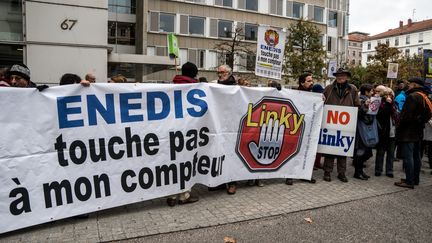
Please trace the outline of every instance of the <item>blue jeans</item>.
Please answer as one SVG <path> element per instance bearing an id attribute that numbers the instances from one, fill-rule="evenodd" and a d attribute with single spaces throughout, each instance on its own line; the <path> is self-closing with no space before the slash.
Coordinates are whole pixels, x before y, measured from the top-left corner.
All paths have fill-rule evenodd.
<path id="1" fill-rule="evenodd" d="M 394 150 L 395 152 L 395 140 L 394 138 L 390 138 L 387 144 L 377 147 L 377 150 L 375 164 L 375 173 L 380 173 L 380 175 L 383 171 L 384 156 L 386 153 L 386 159 L 385 172 L 388 176 L 388 174 L 393 174 Z"/>
<path id="2" fill-rule="evenodd" d="M 402 142 L 400 143 L 402 151 L 404 167 L 405 168 L 406 180 L 406 184 L 411 185 L 418 184 L 419 182 L 419 178 L 421 166 L 420 147 L 420 141 L 416 142 Z"/>

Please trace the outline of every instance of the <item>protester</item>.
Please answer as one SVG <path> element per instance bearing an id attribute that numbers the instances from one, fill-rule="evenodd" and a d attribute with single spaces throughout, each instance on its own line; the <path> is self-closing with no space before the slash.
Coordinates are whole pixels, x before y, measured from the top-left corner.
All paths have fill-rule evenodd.
<path id="1" fill-rule="evenodd" d="M 275 88 L 280 91 L 282 88 L 281 84 L 278 82 L 273 80 L 269 80 L 267 84 L 268 87 L 272 87 Z"/>
<path id="2" fill-rule="evenodd" d="M 401 92 L 406 90 L 406 85 L 404 80 L 398 80 L 397 82 L 397 86 L 394 93 L 394 96 L 397 97 Z"/>
<path id="3" fill-rule="evenodd" d="M 357 88 L 353 85 L 348 82 L 348 78 L 350 78 L 351 74 L 349 71 L 342 68 L 340 68 L 333 74 L 337 79 L 331 84 L 326 87 L 324 91 L 325 104 L 331 105 L 348 106 L 360 106 Z M 349 182 L 345 175 L 346 171 L 346 164 L 347 156 L 340 156 L 330 155 L 326 154 L 324 161 L 324 180 L 330 182 L 334 164 L 334 159 L 337 158 L 337 163 L 338 179 L 343 182 Z"/>
<path id="4" fill-rule="evenodd" d="M 313 83 L 312 73 L 305 73 L 299 76 L 298 84 L 299 84 L 297 89 L 301 91 L 308 91 L 306 92 L 312 91 Z M 287 178 L 285 182 L 288 185 L 293 185 L 293 179 L 291 178 Z M 310 179 L 312 180 L 304 180 L 312 183 L 316 183 L 316 180 L 313 178 Z"/>
<path id="5" fill-rule="evenodd" d="M 208 81 L 206 77 L 199 77 L 198 81 L 201 83 L 208 83 Z"/>
<path id="6" fill-rule="evenodd" d="M 7 78 L 8 68 L 1 68 L 0 71 L 0 87 L 10 87 L 9 80 Z"/>
<path id="7" fill-rule="evenodd" d="M 239 80 L 238 78 L 238 85 L 243 86 L 249 87 L 250 85 L 250 81 L 248 79 L 244 78 L 240 78 Z"/>
<path id="8" fill-rule="evenodd" d="M 89 73 L 85 75 L 85 80 L 89 81 L 90 83 L 94 83 L 96 82 L 96 78 L 94 74 L 93 73 Z"/>
<path id="9" fill-rule="evenodd" d="M 375 164 L 375 176 L 381 176 L 383 170 L 384 156 L 386 153 L 386 161 L 385 172 L 387 177 L 393 178 L 393 166 L 395 146 L 395 128 L 397 120 L 398 115 L 396 106 L 394 102 L 394 97 L 392 89 L 388 88 L 387 87 L 382 98 L 380 107 L 377 114 L 379 141 L 376 147 L 377 150 Z"/>
<path id="10" fill-rule="evenodd" d="M 378 131 L 375 115 L 367 114 L 369 109 L 370 100 L 373 94 L 373 86 L 370 84 L 363 84 L 360 88 L 360 105 L 358 114 L 357 125 L 356 138 L 353 162 L 355 167 L 354 178 L 362 180 L 367 180 L 370 178 L 363 170 L 364 164 L 367 160 L 373 156 L 371 145 L 369 143 L 370 139 L 366 139 L 367 137 L 378 140 Z"/>
<path id="11" fill-rule="evenodd" d="M 31 81 L 29 68 L 26 65 L 22 64 L 14 64 L 9 70 L 7 74 L 7 78 L 9 81 L 9 85 L 14 87 L 25 88 L 35 88 L 36 84 Z"/>
<path id="12" fill-rule="evenodd" d="M 110 80 L 108 80 L 108 83 L 127 83 L 127 78 L 121 74 L 118 74 L 110 78 Z"/>
<path id="13" fill-rule="evenodd" d="M 59 85 L 65 85 L 76 84 L 80 84 L 84 86 L 89 86 L 90 84 L 91 83 L 87 80 L 82 80 L 78 75 L 70 73 L 67 73 L 63 75 L 60 80 Z"/>
<path id="14" fill-rule="evenodd" d="M 414 185 L 418 185 L 420 181 L 420 170 L 421 166 L 420 147 L 420 143 L 423 137 L 423 131 L 425 123 L 431 119 L 432 114 L 429 108 L 430 101 L 426 98 L 427 92 L 424 86 L 424 81 L 419 78 L 413 78 L 409 80 L 406 100 L 401 113 L 399 123 L 396 129 L 396 138 L 400 143 L 401 146 L 406 178 L 394 183 L 396 186 L 414 189 Z"/>
<path id="15" fill-rule="evenodd" d="M 198 73 L 198 69 L 196 65 L 195 64 L 190 62 L 187 62 L 182 65 L 181 71 L 181 75 L 176 75 L 173 79 L 173 83 L 176 84 L 185 84 L 198 83 L 198 79 L 195 79 Z M 177 203 L 180 205 L 184 204 L 193 203 L 199 201 L 198 197 L 191 194 L 189 190 L 185 192 L 181 193 L 168 197 L 166 201 L 167 201 L 168 206 L 172 207 L 176 205 Z"/>
<path id="16" fill-rule="evenodd" d="M 397 95 L 395 93 L 395 104 L 399 113 L 402 111 L 406 98 L 406 93 L 408 86 L 403 86 L 405 87 L 401 90 L 399 92 Z"/>

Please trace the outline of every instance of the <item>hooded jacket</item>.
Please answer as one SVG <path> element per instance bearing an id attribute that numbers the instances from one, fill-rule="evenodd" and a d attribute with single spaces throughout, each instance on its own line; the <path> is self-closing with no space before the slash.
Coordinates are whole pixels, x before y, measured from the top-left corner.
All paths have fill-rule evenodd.
<path id="1" fill-rule="evenodd" d="M 181 75 L 176 75 L 173 80 L 173 83 L 176 84 L 183 84 L 194 83 L 198 83 L 198 80 L 185 76 Z"/>

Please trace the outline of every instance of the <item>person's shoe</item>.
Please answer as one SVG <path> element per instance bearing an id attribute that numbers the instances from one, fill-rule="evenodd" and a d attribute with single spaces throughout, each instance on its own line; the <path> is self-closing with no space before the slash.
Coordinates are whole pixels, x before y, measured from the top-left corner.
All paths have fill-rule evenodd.
<path id="1" fill-rule="evenodd" d="M 184 200 L 178 200 L 178 204 L 181 205 L 185 204 L 194 203 L 200 200 L 199 199 L 197 196 L 194 196 L 190 195 L 189 198 L 188 198 Z"/>
<path id="2" fill-rule="evenodd" d="M 226 188 L 225 184 L 221 184 L 221 185 L 214 187 L 208 187 L 208 191 L 216 191 L 226 189 Z"/>
<path id="3" fill-rule="evenodd" d="M 354 174 L 353 178 L 354 178 L 362 180 L 367 180 L 369 179 L 365 177 L 361 174 Z"/>
<path id="4" fill-rule="evenodd" d="M 414 181 L 414 185 L 419 185 L 419 182 L 418 181 Z M 406 183 L 406 179 L 401 179 L 401 182 Z"/>
<path id="5" fill-rule="evenodd" d="M 390 178 L 394 178 L 394 175 L 390 173 L 386 174 L 386 176 Z"/>
<path id="6" fill-rule="evenodd" d="M 349 181 L 348 180 L 347 177 L 343 174 L 338 174 L 337 178 L 341 181 L 345 183 Z"/>
<path id="7" fill-rule="evenodd" d="M 316 183 L 316 179 L 312 178 L 310 178 L 312 179 L 308 181 L 309 183 L 314 184 Z"/>
<path id="8" fill-rule="evenodd" d="M 256 181 L 255 179 L 255 185 L 259 187 L 263 187 L 264 186 L 264 182 L 263 184 L 262 180 L 257 179 Z"/>
<path id="9" fill-rule="evenodd" d="M 176 199 L 172 198 L 167 198 L 167 200 L 166 201 L 168 206 L 173 207 L 176 205 L 177 201 Z"/>
<path id="10" fill-rule="evenodd" d="M 331 177 L 330 173 L 326 172 L 324 174 L 323 180 L 329 182 L 331 182 Z"/>
<path id="11" fill-rule="evenodd" d="M 400 181 L 402 182 L 395 182 L 394 184 L 395 186 L 407 188 L 414 189 L 414 185 L 409 185 L 404 182 Z"/>
<path id="12" fill-rule="evenodd" d="M 363 172 L 360 174 L 365 178 L 369 179 L 371 177 Z"/>
<path id="13" fill-rule="evenodd" d="M 247 183 L 248 186 L 254 186 L 255 184 L 255 180 L 248 180 Z"/>
<path id="14" fill-rule="evenodd" d="M 293 179 L 287 178 L 285 182 L 286 185 L 293 185 Z"/>
<path id="15" fill-rule="evenodd" d="M 236 193 L 236 185 L 229 185 L 227 189 L 227 193 L 230 195 L 232 195 Z"/>
<path id="16" fill-rule="evenodd" d="M 381 173 L 379 172 L 375 172 L 375 176 L 377 177 L 381 176 Z"/>

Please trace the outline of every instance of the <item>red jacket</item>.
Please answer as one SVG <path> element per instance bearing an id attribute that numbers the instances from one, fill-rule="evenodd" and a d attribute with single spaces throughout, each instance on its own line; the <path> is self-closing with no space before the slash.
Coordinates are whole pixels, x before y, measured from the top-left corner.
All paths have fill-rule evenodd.
<path id="1" fill-rule="evenodd" d="M 197 83 L 198 81 L 198 80 L 185 76 L 180 75 L 176 75 L 173 80 L 173 83 L 176 84 L 180 84 Z"/>

